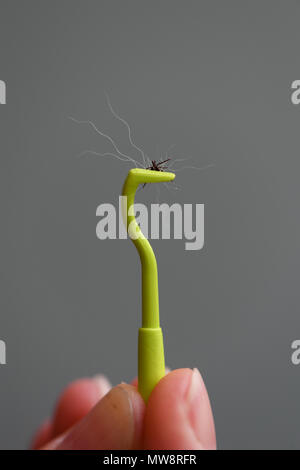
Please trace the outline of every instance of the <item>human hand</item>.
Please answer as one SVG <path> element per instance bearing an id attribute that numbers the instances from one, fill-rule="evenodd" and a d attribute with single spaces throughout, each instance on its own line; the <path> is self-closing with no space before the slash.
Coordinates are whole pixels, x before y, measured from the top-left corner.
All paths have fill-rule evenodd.
<path id="1" fill-rule="evenodd" d="M 177 369 L 167 374 L 157 385 L 151 394 L 147 406 L 137 390 L 137 379 L 130 385 L 124 383 L 112 388 L 106 378 L 101 376 L 90 379 L 80 379 L 70 384 L 63 392 L 58 401 L 52 418 L 45 423 L 38 431 L 33 441 L 32 448 L 36 449 L 40 448 L 56 450 L 127 450 L 132 449 L 179 450 L 207 450 L 216 448 L 214 421 L 208 396 L 202 377 L 197 369 Z"/>

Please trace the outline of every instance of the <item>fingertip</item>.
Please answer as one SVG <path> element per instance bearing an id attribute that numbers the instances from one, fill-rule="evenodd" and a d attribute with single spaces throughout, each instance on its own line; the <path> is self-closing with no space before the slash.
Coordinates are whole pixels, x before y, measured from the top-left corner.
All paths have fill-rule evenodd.
<path id="1" fill-rule="evenodd" d="M 64 432 L 85 416 L 91 409 L 109 390 L 111 386 L 108 380 L 103 375 L 98 375 L 93 378 L 85 378 L 76 380 L 67 386 L 62 393 L 56 405 L 53 420 L 53 437 L 57 436 Z"/>
<path id="2" fill-rule="evenodd" d="M 149 398 L 145 417 L 144 440 L 144 449 L 194 449 L 212 449 L 216 447 L 214 424 L 210 403 L 204 383 L 198 370 L 184 369 L 178 369 L 171 372 L 162 379 L 155 388 Z"/>

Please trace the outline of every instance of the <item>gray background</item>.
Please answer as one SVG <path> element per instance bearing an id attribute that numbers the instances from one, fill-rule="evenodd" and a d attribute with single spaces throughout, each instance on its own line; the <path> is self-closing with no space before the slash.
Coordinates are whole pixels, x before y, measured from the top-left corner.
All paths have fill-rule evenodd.
<path id="1" fill-rule="evenodd" d="M 105 103 L 104 90 L 108 92 L 116 109 L 131 123 L 136 141 L 154 158 L 175 142 L 173 157 L 192 156 L 197 167 L 213 162 L 216 166 L 203 172 L 183 171 L 177 174 L 181 192 L 161 190 L 160 202 L 205 203 L 205 249 L 195 252 L 184 251 L 184 241 L 156 241 L 153 245 L 158 256 L 161 320 L 165 333 L 166 362 L 172 368 L 198 366 L 206 382 L 214 411 L 219 448 L 300 448 L 299 413 L 300 369 L 291 364 L 291 342 L 300 337 L 299 296 L 299 169 L 299 128 L 300 108 L 290 103 L 290 84 L 299 77 L 299 2 L 293 1 L 49 1 L 0 1 L 0 79 L 7 81 L 7 105 L 0 107 L 1 159 L 0 182 L 1 244 L 0 338 L 7 342 L 7 366 L 0 366 L 0 448 L 27 447 L 32 432 L 50 412 L 60 391 L 73 378 L 105 372 L 114 383 L 130 380 L 136 373 L 137 328 L 140 322 L 139 260 L 130 241 L 100 241 L 95 237 L 96 208 L 101 202 L 116 202 L 129 165 L 116 160 L 97 157 L 76 158 L 83 149 L 109 150 L 109 145 L 86 126 L 72 123 L 66 116 L 92 120 L 115 137 L 125 151 L 130 151 L 124 128 L 112 118 Z M 138 200 L 152 202 L 156 196 L 152 188 L 146 188 Z"/>

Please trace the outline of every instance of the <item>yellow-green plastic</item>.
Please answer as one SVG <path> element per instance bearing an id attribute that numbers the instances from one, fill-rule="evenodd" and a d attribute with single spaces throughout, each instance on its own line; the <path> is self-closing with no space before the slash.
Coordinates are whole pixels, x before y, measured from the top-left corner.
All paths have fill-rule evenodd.
<path id="1" fill-rule="evenodd" d="M 155 255 L 149 242 L 142 233 L 140 228 L 135 219 L 134 210 L 134 203 L 136 190 L 140 184 L 167 182 L 174 180 L 175 173 L 141 169 L 130 170 L 124 183 L 122 195 L 125 196 L 122 207 L 123 215 L 129 235 L 137 249 L 140 257 L 142 269 L 142 326 L 139 330 L 138 349 L 138 388 L 145 401 L 147 401 L 151 392 L 160 379 L 165 375 L 165 368 L 163 338 L 159 320 L 159 305 L 158 286 L 157 265 Z"/>

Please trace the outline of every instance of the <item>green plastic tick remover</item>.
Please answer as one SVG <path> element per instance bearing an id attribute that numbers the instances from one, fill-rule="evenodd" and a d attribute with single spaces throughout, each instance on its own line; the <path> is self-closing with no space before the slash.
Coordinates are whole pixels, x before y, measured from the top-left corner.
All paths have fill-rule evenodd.
<path id="1" fill-rule="evenodd" d="M 142 271 L 142 326 L 139 330 L 138 347 L 138 389 L 145 401 L 147 401 L 151 392 L 160 379 L 165 375 L 165 368 L 163 338 L 159 320 L 159 307 L 158 286 L 157 265 L 155 255 L 149 242 L 142 233 L 140 228 L 136 221 L 134 211 L 134 202 L 136 190 L 140 184 L 167 182 L 174 180 L 176 174 L 168 172 L 148 170 L 144 169 L 131 169 L 128 174 L 123 187 L 123 204 L 122 210 L 128 233 L 136 248 L 140 256 Z"/>

